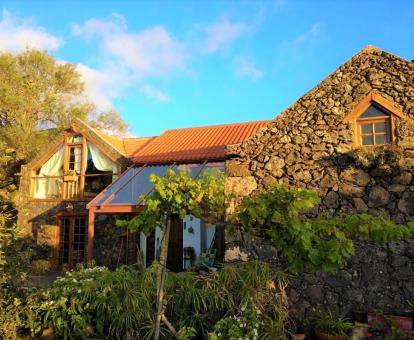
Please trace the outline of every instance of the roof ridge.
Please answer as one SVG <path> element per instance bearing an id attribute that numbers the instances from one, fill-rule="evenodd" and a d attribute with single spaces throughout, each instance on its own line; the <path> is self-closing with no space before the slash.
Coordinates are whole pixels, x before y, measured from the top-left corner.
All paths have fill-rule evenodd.
<path id="1" fill-rule="evenodd" d="M 155 137 L 159 137 L 169 131 L 185 130 L 192 129 L 212 128 L 216 127 L 229 126 L 248 124 L 262 123 L 271 122 L 272 120 L 273 119 L 269 119 L 265 120 L 249 121 L 233 123 L 218 124 L 208 125 L 189 127 L 178 128 L 172 129 L 168 129 L 162 132 L 159 136 L 155 136 Z"/>
<path id="2" fill-rule="evenodd" d="M 380 48 L 374 45 L 368 44 L 368 45 L 364 47 L 364 48 L 359 51 L 360 52 L 364 51 L 367 52 L 379 51 L 383 52 L 384 51 Z"/>
<path id="3" fill-rule="evenodd" d="M 335 74 L 348 65 L 352 64 L 359 57 L 363 54 L 373 54 L 377 52 L 385 53 L 399 59 L 409 63 L 409 61 L 405 59 L 391 53 L 383 50 L 380 48 L 373 45 L 367 45 L 358 52 L 356 53 L 337 67 L 331 72 L 316 84 L 298 98 L 291 103 L 291 104 L 281 111 L 274 117 L 272 121 L 275 121 L 282 118 L 288 111 L 294 107 L 299 101 L 309 95 L 314 91 L 318 90 L 322 85 L 330 80 Z M 248 137 L 253 139 L 253 136 Z"/>
<path id="4" fill-rule="evenodd" d="M 129 137 L 122 137 L 122 140 L 135 139 L 141 139 L 154 138 L 159 136 L 154 135 L 156 136 L 145 136 Z"/>
<path id="5" fill-rule="evenodd" d="M 363 48 L 349 59 L 347 60 L 349 61 L 354 58 L 360 55 L 361 54 L 373 54 L 378 53 L 378 52 L 387 54 L 403 61 L 406 62 L 410 63 L 411 61 L 402 57 L 398 55 L 382 49 L 374 45 L 369 44 Z"/>

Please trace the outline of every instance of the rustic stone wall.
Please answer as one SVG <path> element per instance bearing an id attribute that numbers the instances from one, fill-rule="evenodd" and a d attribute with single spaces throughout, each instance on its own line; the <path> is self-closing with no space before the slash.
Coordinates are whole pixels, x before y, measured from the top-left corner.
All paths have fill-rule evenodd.
<path id="1" fill-rule="evenodd" d="M 128 220 L 134 215 L 130 214 L 98 214 L 96 214 L 95 223 L 94 253 L 93 257 L 97 265 L 101 265 L 106 266 L 112 269 L 124 264 L 132 264 L 136 263 L 137 257 L 137 250 L 138 240 L 137 235 L 129 232 L 124 228 L 116 227 L 116 220 Z"/>
<path id="2" fill-rule="evenodd" d="M 368 212 L 374 215 L 382 215 L 402 224 L 414 219 L 414 64 L 372 47 L 368 47 L 352 58 L 272 121 L 268 126 L 241 144 L 228 147 L 227 152 L 226 170 L 229 177 L 229 186 L 238 196 L 236 203 L 244 196 L 266 189 L 273 183 L 281 183 L 313 190 L 320 195 L 322 202 L 312 213 L 324 212 L 328 214 Z M 325 304 L 344 311 L 357 304 L 384 310 L 401 310 L 406 299 L 414 300 L 414 265 L 413 242 L 405 242 L 386 247 L 376 247 L 370 244 L 361 244 L 351 266 L 335 276 L 303 274 L 291 290 L 293 304 L 297 301 L 301 308 L 317 304 Z M 381 148 L 367 148 L 355 150 L 353 143 L 353 125 L 343 123 L 344 117 L 364 98 L 373 91 L 394 104 L 408 117 L 396 120 L 395 139 L 394 145 Z M 262 254 L 262 258 L 271 262 L 278 256 L 273 252 L 267 251 Z"/>

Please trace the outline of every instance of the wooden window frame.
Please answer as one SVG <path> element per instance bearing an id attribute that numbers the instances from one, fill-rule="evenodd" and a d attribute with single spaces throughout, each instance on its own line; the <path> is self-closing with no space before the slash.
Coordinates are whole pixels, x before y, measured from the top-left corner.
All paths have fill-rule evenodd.
<path id="1" fill-rule="evenodd" d="M 356 147 L 368 147 L 380 145 L 385 145 L 383 144 L 378 144 L 366 145 L 362 144 L 362 138 L 361 127 L 362 123 L 379 123 L 386 122 L 388 119 L 389 125 L 387 123 L 388 131 L 386 131 L 387 143 L 393 143 L 395 140 L 395 119 L 398 118 L 404 119 L 407 115 L 399 109 L 394 103 L 386 99 L 377 93 L 372 92 L 360 101 L 348 115 L 344 118 L 343 123 L 351 123 L 354 132 L 353 137 L 353 145 Z M 390 115 L 365 118 L 359 118 L 371 105 L 375 105 Z"/>
<path id="2" fill-rule="evenodd" d="M 357 138 L 361 146 L 373 146 L 382 145 L 394 142 L 394 137 L 392 133 L 392 119 L 391 115 L 389 116 L 382 116 L 366 118 L 361 118 L 357 119 L 356 124 L 357 122 L 356 130 Z M 385 132 L 377 133 L 375 130 L 375 124 L 379 124 L 384 123 L 386 127 Z M 363 136 L 372 136 L 373 140 L 373 144 L 363 144 L 362 139 Z M 372 125 L 372 133 L 362 133 L 362 125 Z M 376 136 L 383 136 L 386 135 L 386 142 L 383 144 L 376 144 Z"/>
<path id="3" fill-rule="evenodd" d="M 89 201 L 95 197 L 84 197 L 86 171 L 87 159 L 87 141 L 98 147 L 100 151 L 109 159 L 116 163 L 118 171 L 112 175 L 120 175 L 122 168 L 120 163 L 100 148 L 97 145 L 93 140 L 77 129 L 73 129 L 69 132 L 66 132 L 62 138 L 44 155 L 37 161 L 30 172 L 30 194 L 31 200 L 38 202 L 38 201 L 49 202 L 76 201 Z M 70 147 L 81 147 L 81 172 L 79 176 L 79 191 L 77 197 L 68 197 L 67 186 L 68 188 L 67 182 L 63 181 L 61 189 L 61 196 L 54 198 L 35 198 L 34 193 L 35 187 L 34 182 L 37 177 L 36 173 L 44 163 L 48 161 L 59 149 L 63 144 L 64 150 L 63 172 L 65 173 L 69 168 Z M 74 135 L 78 135 L 82 136 L 82 143 L 70 143 L 68 139 Z M 88 176 L 100 176 L 100 174 L 90 175 Z M 64 175 L 63 173 L 62 179 L 63 179 Z M 50 177 L 56 177 L 55 175 Z"/>

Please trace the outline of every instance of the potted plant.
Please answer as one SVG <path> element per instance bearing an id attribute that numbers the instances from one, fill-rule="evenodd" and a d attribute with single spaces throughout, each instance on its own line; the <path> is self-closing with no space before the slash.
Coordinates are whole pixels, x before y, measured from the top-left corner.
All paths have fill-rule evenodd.
<path id="1" fill-rule="evenodd" d="M 368 323 L 371 324 L 383 325 L 387 324 L 387 320 L 389 320 L 393 322 L 399 327 L 404 330 L 411 331 L 412 329 L 412 321 L 413 323 L 412 317 L 406 316 L 391 315 L 378 313 L 369 312 L 368 315 Z"/>
<path id="2" fill-rule="evenodd" d="M 385 318 L 379 323 L 373 322 L 370 327 L 365 336 L 369 339 L 381 340 L 384 339 L 403 339 L 405 340 L 414 339 L 414 332 L 401 328 L 395 321 L 389 318 Z"/>
<path id="3" fill-rule="evenodd" d="M 347 319 L 340 316 L 336 315 L 330 311 L 322 313 L 316 318 L 315 332 L 319 340 L 341 340 L 348 339 L 351 335 L 354 328 L 353 324 Z"/>
<path id="4" fill-rule="evenodd" d="M 73 182 L 78 180 L 78 176 L 75 170 L 66 170 L 64 174 L 64 181 L 69 182 Z"/>

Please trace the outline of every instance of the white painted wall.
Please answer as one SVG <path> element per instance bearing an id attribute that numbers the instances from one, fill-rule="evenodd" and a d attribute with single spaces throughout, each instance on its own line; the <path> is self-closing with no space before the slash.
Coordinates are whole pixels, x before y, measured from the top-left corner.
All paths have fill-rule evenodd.
<path id="1" fill-rule="evenodd" d="M 193 247 L 197 258 L 200 254 L 203 248 L 209 248 L 212 244 L 214 237 L 216 228 L 215 225 L 206 224 L 201 220 L 191 215 L 187 215 L 183 221 L 183 247 Z M 159 257 L 161 243 L 162 237 L 162 231 L 160 227 L 156 227 L 155 234 L 155 258 Z M 140 248 L 143 253 L 144 263 L 146 263 L 146 239 L 145 235 L 141 232 L 140 243 Z M 183 267 L 185 265 L 183 260 Z"/>
<path id="2" fill-rule="evenodd" d="M 162 239 L 162 235 L 163 235 L 161 228 L 157 227 L 156 226 L 155 235 L 155 245 L 154 249 L 155 255 L 154 253 L 155 259 L 159 259 L 161 243 Z"/>
<path id="3" fill-rule="evenodd" d="M 183 221 L 183 247 L 193 247 L 197 256 L 199 256 L 201 249 L 201 220 L 191 215 L 187 215 Z M 193 231 L 193 233 L 190 233 L 191 228 Z"/>

